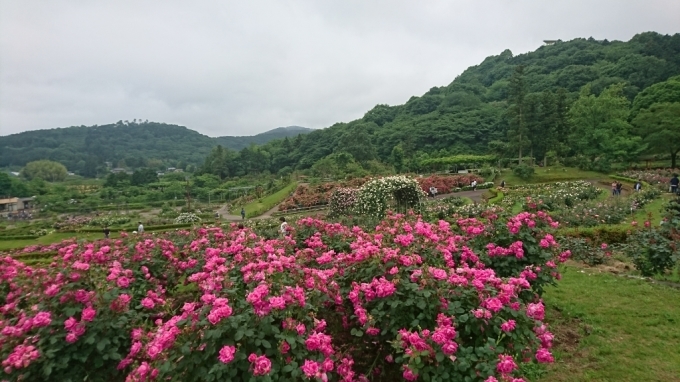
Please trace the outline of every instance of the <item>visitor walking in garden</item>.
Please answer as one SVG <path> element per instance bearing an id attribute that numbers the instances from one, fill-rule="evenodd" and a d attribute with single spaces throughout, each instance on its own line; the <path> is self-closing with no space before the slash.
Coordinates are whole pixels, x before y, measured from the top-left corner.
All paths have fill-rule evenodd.
<path id="1" fill-rule="evenodd" d="M 617 182 L 616 185 L 616 195 L 619 196 L 621 195 L 622 187 L 622 186 L 621 182 Z"/>
<path id="2" fill-rule="evenodd" d="M 634 188 L 636 192 L 640 192 L 641 190 L 642 185 L 640 180 L 638 180 L 635 185 Z"/>
<path id="3" fill-rule="evenodd" d="M 110 230 L 106 225 L 103 230 L 104 235 L 107 240 L 109 238 Z"/>
<path id="4" fill-rule="evenodd" d="M 678 174 L 674 174 L 672 179 L 670 181 L 670 191 L 675 194 L 677 194 L 678 188 L 680 181 L 678 178 Z"/>
<path id="5" fill-rule="evenodd" d="M 242 206 L 241 213 L 242 218 L 244 221 L 246 213 L 244 208 Z"/>
<path id="6" fill-rule="evenodd" d="M 476 179 L 475 181 L 474 179 L 471 184 L 473 192 L 474 191 L 476 191 L 477 183 Z"/>
<path id="7" fill-rule="evenodd" d="M 615 181 L 614 182 L 613 181 L 611 185 L 612 191 L 612 195 L 615 196 L 616 196 L 617 189 L 617 185 Z"/>
<path id="8" fill-rule="evenodd" d="M 501 189 L 502 188 L 505 188 L 505 182 L 503 179 L 500 184 Z"/>
<path id="9" fill-rule="evenodd" d="M 143 234 L 144 232 L 144 227 L 141 221 L 138 224 L 138 234 Z"/>
<path id="10" fill-rule="evenodd" d="M 288 224 L 286 221 L 285 217 L 280 217 L 279 221 L 280 220 L 282 222 L 280 226 L 280 231 L 281 235 L 285 237 L 288 233 L 287 228 L 288 230 Z"/>

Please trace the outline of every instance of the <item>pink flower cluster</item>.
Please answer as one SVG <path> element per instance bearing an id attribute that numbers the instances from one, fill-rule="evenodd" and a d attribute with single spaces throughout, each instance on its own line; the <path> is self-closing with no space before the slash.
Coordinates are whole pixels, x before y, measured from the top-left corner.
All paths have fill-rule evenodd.
<path id="1" fill-rule="evenodd" d="M 40 353 L 36 347 L 32 345 L 28 345 L 20 344 L 15 347 L 10 355 L 6 359 L 2 361 L 2 365 L 4 369 L 5 373 L 10 374 L 15 369 L 20 369 L 28 367 L 32 362 L 40 357 Z"/>
<path id="2" fill-rule="evenodd" d="M 369 379 L 357 371 L 350 352 L 375 346 L 391 350 L 389 343 L 399 344 L 385 359 L 408 380 L 416 380 L 424 371 L 414 363 L 417 356 L 429 362 L 455 362 L 471 341 L 466 333 L 479 332 L 500 340 L 507 354 L 492 355 L 502 379 L 518 373 L 517 357 L 533 357 L 539 362 L 551 362 L 552 335 L 543 324 L 546 309 L 537 297 L 526 302 L 536 283 L 556 274 L 555 263 L 569 258 L 569 251 L 559 252 L 554 238 L 539 228 L 557 224 L 541 211 L 534 214 L 522 213 L 504 222 L 486 218 L 430 223 L 412 215 L 391 214 L 372 231 L 306 217 L 297 223 L 296 238 L 266 239 L 247 229 L 228 232 L 216 227 L 161 235 L 85 244 L 64 243 L 52 268 L 34 270 L 10 258 L 0 259 L 0 285 L 9 291 L 0 312 L 3 353 L 3 366 L 10 367 L 11 379 L 19 378 L 18 366 L 40 361 L 47 349 L 25 341 L 66 332 L 66 341 L 73 344 L 87 331 L 99 329 L 93 322 L 124 317 L 130 321 L 123 336 L 131 335 L 131 346 L 121 353 L 126 356 L 117 365 L 131 381 L 173 377 L 161 366 L 165 361 L 184 366 L 183 360 L 199 352 L 212 352 L 209 359 L 256 376 L 273 375 L 281 363 L 296 363 L 307 379 L 361 381 Z M 404 313 L 425 316 L 417 323 L 395 325 Z M 500 271 L 489 267 L 496 261 L 514 266 Z M 501 244 L 490 242 L 499 231 L 506 238 Z M 517 239 L 526 232 L 536 239 L 525 243 Z M 345 335 L 354 328 L 367 335 Z M 269 330 L 257 331 L 267 323 L 274 323 Z"/>

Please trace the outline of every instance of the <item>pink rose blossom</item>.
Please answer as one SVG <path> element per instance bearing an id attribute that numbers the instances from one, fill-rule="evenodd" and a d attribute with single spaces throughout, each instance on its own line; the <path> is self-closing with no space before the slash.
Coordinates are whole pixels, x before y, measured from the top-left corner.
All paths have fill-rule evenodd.
<path id="1" fill-rule="evenodd" d="M 226 364 L 229 363 L 234 360 L 234 356 L 237 349 L 233 346 L 225 345 L 220 349 L 218 358 L 221 362 Z"/>

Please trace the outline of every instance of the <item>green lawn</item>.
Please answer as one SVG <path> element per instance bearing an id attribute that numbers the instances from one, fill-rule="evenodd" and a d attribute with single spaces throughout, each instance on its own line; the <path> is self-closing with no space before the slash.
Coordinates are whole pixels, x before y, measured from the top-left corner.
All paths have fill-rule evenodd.
<path id="1" fill-rule="evenodd" d="M 564 269 L 564 276 L 557 288 L 549 288 L 543 297 L 549 310 L 546 320 L 552 322 L 553 330 L 561 341 L 555 350 L 556 362 L 548 367 L 548 371 L 539 381 L 680 381 L 680 290 L 643 281 L 601 273 L 594 269 L 583 270 L 570 266 Z"/>
<path id="2" fill-rule="evenodd" d="M 247 219 L 261 215 L 279 204 L 295 190 L 297 186 L 296 182 L 289 183 L 289 185 L 275 193 L 262 198 L 243 206 L 245 210 Z M 239 215 L 241 210 L 241 206 L 235 206 L 231 213 L 235 215 Z"/>
<path id="3" fill-rule="evenodd" d="M 554 166 L 550 166 L 546 167 L 535 167 L 535 174 L 530 180 L 524 180 L 514 175 L 511 169 L 504 169 L 501 174 L 497 176 L 495 181 L 497 185 L 503 180 L 505 180 L 507 186 L 514 186 L 524 184 L 542 183 L 562 181 L 566 181 L 592 179 L 607 179 L 608 174 L 591 171 L 585 171 L 570 167 Z"/>

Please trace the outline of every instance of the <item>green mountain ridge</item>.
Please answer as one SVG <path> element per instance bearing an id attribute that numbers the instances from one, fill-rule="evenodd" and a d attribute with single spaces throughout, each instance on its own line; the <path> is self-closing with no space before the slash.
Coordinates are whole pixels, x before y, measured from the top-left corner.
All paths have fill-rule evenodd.
<path id="1" fill-rule="evenodd" d="M 62 163 L 70 170 L 86 176 L 95 176 L 107 162 L 111 162 L 114 167 L 120 165 L 128 167 L 158 167 L 163 166 L 184 168 L 187 164 L 200 165 L 213 147 L 219 145 L 232 150 L 240 150 L 253 144 L 261 145 L 273 140 L 307 133 L 313 130 L 298 126 L 281 127 L 252 136 L 234 136 L 210 137 L 182 126 L 151 122 L 119 122 L 112 124 L 86 127 L 82 126 L 29 131 L 0 137 L 0 167 L 20 167 L 31 161 L 42 159 L 48 159 Z"/>

